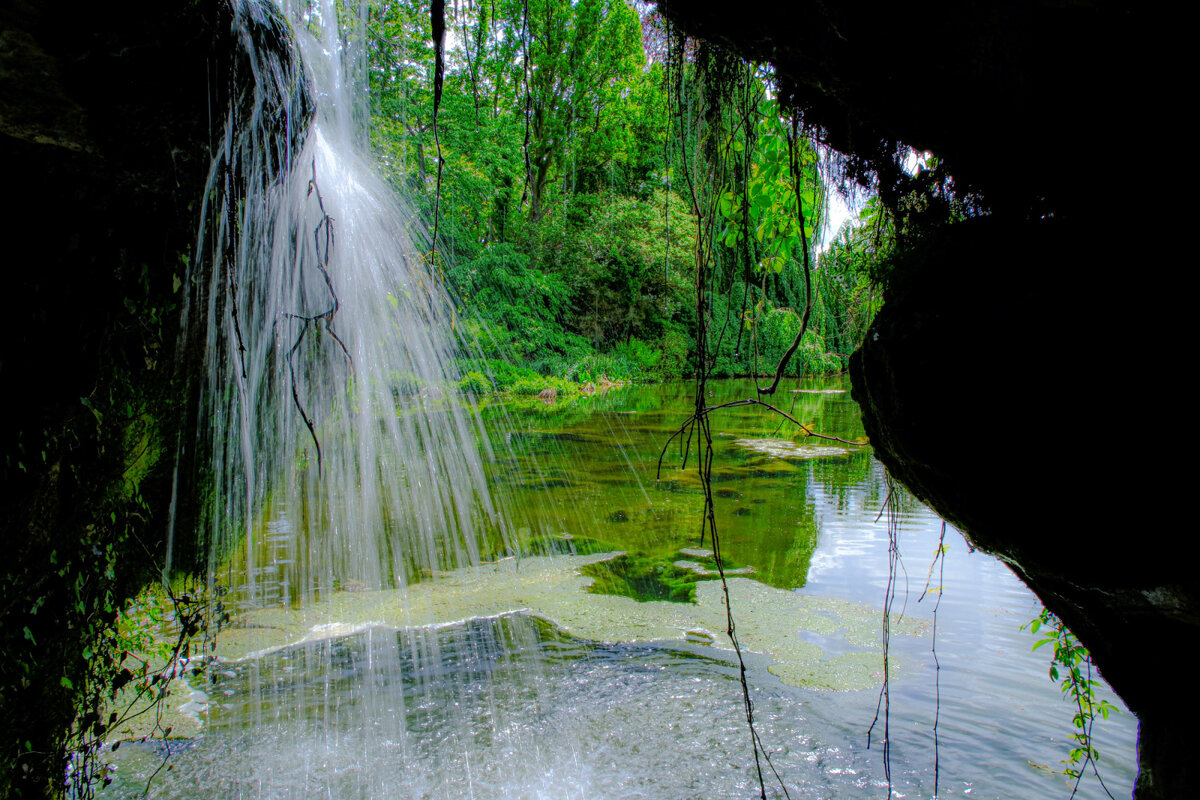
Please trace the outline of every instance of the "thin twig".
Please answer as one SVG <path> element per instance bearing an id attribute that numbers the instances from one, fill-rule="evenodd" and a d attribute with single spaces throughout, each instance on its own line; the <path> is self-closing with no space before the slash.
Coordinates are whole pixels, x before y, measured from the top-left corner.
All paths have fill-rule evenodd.
<path id="1" fill-rule="evenodd" d="M 320 442 L 315 430 L 315 424 L 300 399 L 295 366 L 295 357 L 311 325 L 323 323 L 326 331 L 337 344 L 353 370 L 355 363 L 344 342 L 333 328 L 333 321 L 340 308 L 340 301 L 335 290 L 329 268 L 331 254 L 335 244 L 333 219 L 326 210 L 317 180 L 315 158 L 312 163 L 312 172 L 307 189 L 307 198 L 315 195 L 321 216 L 313 231 L 313 240 L 317 267 L 321 274 L 330 296 L 332 305 L 323 312 L 311 315 L 284 313 L 281 317 L 301 322 L 301 328 L 287 355 L 292 398 L 295 406 L 309 432 L 316 450 L 318 474 L 323 472 L 323 460 Z"/>
<path id="2" fill-rule="evenodd" d="M 247 380 L 247 374 L 245 362 L 245 354 L 247 350 L 245 346 L 239 320 L 239 312 L 237 291 L 238 287 L 235 272 L 235 262 L 230 248 L 225 248 L 226 282 L 230 297 L 230 309 L 238 351 L 238 360 L 243 381 Z M 226 213 L 226 223 L 229 227 L 230 235 L 237 229 L 233 216 L 235 203 L 231 202 L 229 197 L 231 181 L 228 176 L 228 165 L 224 168 L 226 172 L 223 188 Z"/>
<path id="3" fill-rule="evenodd" d="M 180 627 L 170 653 L 163 666 L 153 673 L 149 672 L 150 661 L 127 651 L 123 652 L 118 666 L 128 657 L 141 662 L 139 684 L 133 696 L 119 713 L 114 711 L 100 733 L 92 726 L 83 729 L 81 737 L 67 747 L 81 759 L 80 765 L 71 777 L 73 785 L 69 787 L 75 796 L 90 798 L 95 796 L 94 781 L 98 776 L 92 765 L 95 757 L 105 745 L 104 737 L 133 720 L 153 711 L 154 717 L 153 731 L 160 731 L 164 737 L 170 732 L 170 727 L 163 729 L 162 724 L 170 682 L 185 673 L 179 662 L 190 653 L 191 641 L 202 627 L 203 617 L 199 602 L 186 595 L 178 598 L 168 585 L 166 589 Z M 128 678 L 118 684 L 116 680 L 109 684 L 113 700 L 120 689 L 135 678 L 134 672 L 125 666 L 117 677 L 127 673 Z M 164 767 L 171 753 L 168 747 L 159 766 L 149 777 L 145 792 L 149 792 L 150 783 Z M 153 701 L 141 710 L 133 711 L 149 695 Z M 105 776 L 102 786 L 109 782 Z"/>
<path id="4" fill-rule="evenodd" d="M 291 382 L 291 391 L 294 404 L 306 426 L 314 443 L 316 451 L 318 470 L 318 475 L 322 474 L 322 454 L 320 442 L 315 431 L 314 425 L 307 413 L 300 399 L 297 387 L 294 359 L 294 355 L 301 343 L 308 328 L 308 320 L 304 318 L 304 324 L 299 335 L 287 356 L 287 360 Z"/>
<path id="5" fill-rule="evenodd" d="M 1088 710 L 1084 711 L 1082 694 L 1078 691 L 1074 691 L 1077 708 L 1081 716 L 1085 720 L 1083 733 L 1085 748 L 1085 760 L 1078 770 L 1075 783 L 1069 800 L 1073 800 L 1077 793 L 1083 774 L 1089 766 L 1110 800 L 1116 800 L 1100 775 L 1097 767 L 1092 744 L 1092 730 L 1094 723 L 1094 713 L 1091 709 L 1092 704 L 1089 697 Z M 1090 687 L 1092 680 L 1092 664 L 1090 654 L 1084 658 L 1087 668 L 1086 684 Z"/>

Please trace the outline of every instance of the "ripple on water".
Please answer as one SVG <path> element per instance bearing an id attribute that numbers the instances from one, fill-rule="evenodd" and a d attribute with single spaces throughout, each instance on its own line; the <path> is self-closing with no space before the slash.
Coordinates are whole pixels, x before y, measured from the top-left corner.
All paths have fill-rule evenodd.
<path id="1" fill-rule="evenodd" d="M 198 785 L 210 796 L 282 798 L 321 796 L 365 798 L 503 797 L 508 798 L 576 797 L 735 798 L 757 793 L 736 668 L 716 650 L 684 645 L 674 649 L 646 643 L 591 644 L 564 636 L 543 620 L 517 614 L 424 631 L 373 631 L 286 648 L 238 665 L 219 678 L 235 699 L 213 712 L 208 733 L 175 753 L 152 785 L 151 797 L 194 797 Z M 867 769 L 862 752 L 829 745 L 810 730 L 805 705 L 811 694 L 774 684 L 755 687 L 759 732 L 771 746 L 774 766 L 784 777 L 794 798 L 836 797 L 846 777 Z M 163 755 L 150 746 L 119 750 L 117 797 L 136 797 Z M 435 653 L 435 666 L 417 666 Z M 752 661 L 752 674 L 761 674 L 761 664 Z"/>

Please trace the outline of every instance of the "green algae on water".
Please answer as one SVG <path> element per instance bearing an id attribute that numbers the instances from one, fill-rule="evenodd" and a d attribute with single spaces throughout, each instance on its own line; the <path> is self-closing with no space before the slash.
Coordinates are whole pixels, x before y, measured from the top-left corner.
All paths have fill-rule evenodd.
<path id="1" fill-rule="evenodd" d="M 336 592 L 329 600 L 297 609 L 269 608 L 250 612 L 217 638 L 216 655 L 227 660 L 255 658 L 285 647 L 353 634 L 374 627 L 402 629 L 453 624 L 475 618 L 523 612 L 550 621 L 565 634 L 587 641 L 611 643 L 708 643 L 717 650 L 732 650 L 727 634 L 724 596 L 719 580 L 694 581 L 694 602 L 685 603 L 588 592 L 595 579 L 583 574 L 585 568 L 622 557 L 621 552 L 510 559 L 440 574 L 431 580 L 407 588 L 376 592 Z M 882 661 L 878 611 L 851 601 L 814 597 L 769 586 L 745 577 L 729 577 L 727 583 L 742 649 L 763 654 L 771 663 L 770 671 L 785 683 L 802 688 L 850 690 L 878 687 Z M 893 635 L 919 635 L 927 629 L 927 623 L 908 617 L 892 622 Z M 853 652 L 830 656 L 825 648 L 804 638 L 813 633 Z M 899 666 L 894 654 L 890 659 L 893 675 Z"/>

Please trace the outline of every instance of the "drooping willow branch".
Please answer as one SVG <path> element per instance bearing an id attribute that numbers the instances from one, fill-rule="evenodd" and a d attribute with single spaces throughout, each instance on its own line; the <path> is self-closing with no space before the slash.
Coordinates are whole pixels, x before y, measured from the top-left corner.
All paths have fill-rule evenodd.
<path id="1" fill-rule="evenodd" d="M 232 255 L 227 253 L 225 257 L 226 264 L 227 286 L 229 292 L 231 313 L 235 336 L 237 341 L 238 356 L 243 382 L 247 379 L 245 360 L 246 347 L 245 347 L 239 321 L 237 292 L 238 288 Z"/>
<path id="2" fill-rule="evenodd" d="M 238 284 L 236 279 L 235 264 L 231 247 L 225 247 L 224 252 L 226 275 L 226 283 L 230 298 L 230 309 L 238 351 L 238 360 L 243 381 L 247 379 L 245 360 L 246 349 L 239 321 L 238 290 Z M 231 181 L 228 176 L 228 163 L 222 168 L 227 172 L 223 186 L 226 221 L 230 231 L 237 230 L 236 223 L 233 217 L 234 209 L 237 204 L 232 202 L 229 197 Z"/>
<path id="3" fill-rule="evenodd" d="M 899 571 L 904 570 L 904 578 L 907 586 L 907 574 L 901 558 L 898 543 L 900 524 L 897 505 L 898 497 L 895 484 L 890 474 L 885 472 L 888 493 L 875 523 L 886 513 L 889 544 L 888 553 L 888 576 L 884 599 L 881 640 L 883 652 L 883 679 L 874 717 L 866 733 L 868 750 L 871 746 L 873 733 L 882 715 L 883 727 L 883 741 L 882 745 L 883 767 L 889 798 L 893 789 L 891 769 L 890 714 L 890 639 L 892 627 L 892 616 Z M 903 619 L 907 602 L 907 590 L 904 602 L 897 619 Z"/>
<path id="4" fill-rule="evenodd" d="M 304 321 L 301 330 L 287 357 L 293 402 L 308 430 L 315 446 L 317 458 L 318 474 L 322 473 L 322 453 L 319 439 L 316 434 L 314 425 L 300 399 L 298 391 L 294 360 L 294 355 L 302 342 L 307 331 L 309 323 L 308 318 L 298 317 Z"/>
<path id="5" fill-rule="evenodd" d="M 918 600 L 919 604 L 929 591 L 934 565 L 939 568 L 939 582 L 936 589 L 937 597 L 934 603 L 931 642 L 931 650 L 935 667 L 935 713 L 932 731 L 934 748 L 934 785 L 933 796 L 937 797 L 939 790 L 940 766 L 940 744 L 939 733 L 940 711 L 940 662 L 936 650 L 938 613 L 945 586 L 944 579 L 946 522 L 942 520 L 938 545 L 927 579 L 925 588 Z"/>
<path id="6" fill-rule="evenodd" d="M 307 197 L 315 195 L 322 218 L 314 230 L 314 246 L 318 256 L 317 266 L 329 291 L 333 305 L 329 310 L 312 318 L 313 321 L 324 320 L 327 333 L 334 339 L 353 368 L 353 360 L 344 343 L 332 327 L 334 317 L 341 306 L 332 282 L 332 278 L 328 268 L 331 254 L 334 244 L 333 220 L 325 210 L 323 199 L 317 184 L 314 158 L 312 166 L 312 176 L 308 184 Z M 323 251 L 321 245 L 323 239 L 324 245 Z"/>
<path id="7" fill-rule="evenodd" d="M 741 237 L 738 242 L 744 275 L 740 319 L 746 321 L 749 295 L 748 285 L 752 267 L 756 259 L 752 237 L 748 234 L 752 229 L 751 213 L 750 178 L 755 135 L 755 126 L 752 118 L 765 95 L 765 84 L 753 85 L 751 66 L 747 64 L 742 90 L 737 103 L 738 118 L 742 128 L 743 143 L 741 155 L 741 184 L 742 188 L 741 225 L 746 234 Z M 734 348 L 734 356 L 736 360 L 741 352 L 743 334 L 746 326 L 742 323 L 738 328 L 738 338 Z M 757 377 L 757 348 L 754 344 L 754 373 Z M 766 273 L 764 269 L 764 296 Z"/>

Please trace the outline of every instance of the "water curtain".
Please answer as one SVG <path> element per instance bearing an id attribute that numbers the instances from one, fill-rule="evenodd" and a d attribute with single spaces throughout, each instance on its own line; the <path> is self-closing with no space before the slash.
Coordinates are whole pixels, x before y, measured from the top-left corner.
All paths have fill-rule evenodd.
<path id="1" fill-rule="evenodd" d="M 410 208 L 373 172 L 366 129 L 363 11 L 336 9 L 332 0 L 276 7 L 263 0 L 234 0 L 234 24 L 243 48 L 210 175 L 184 326 L 205 365 L 200 385 L 200 452 L 210 452 L 212 494 L 201 513 L 213 594 L 235 609 L 306 603 L 345 588 L 403 587 L 411 578 L 477 561 L 479 527 L 496 521 L 477 446 L 478 418 L 452 396 L 457 377 L 450 299 L 426 264 L 427 233 Z"/>

